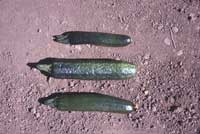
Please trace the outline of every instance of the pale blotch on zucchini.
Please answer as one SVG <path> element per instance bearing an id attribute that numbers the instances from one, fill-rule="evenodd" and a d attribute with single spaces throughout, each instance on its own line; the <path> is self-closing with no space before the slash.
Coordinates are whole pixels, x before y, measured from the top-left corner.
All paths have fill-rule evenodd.
<path id="1" fill-rule="evenodd" d="M 123 64 L 122 68 L 121 66 L 122 73 L 128 75 L 129 73 L 130 77 L 135 75 L 136 73 L 136 66 L 131 64 Z"/>
<path id="2" fill-rule="evenodd" d="M 129 38 L 125 41 L 129 44 L 133 41 L 131 40 L 133 39 Z"/>
<path id="3" fill-rule="evenodd" d="M 133 107 L 129 105 L 128 105 L 124 108 L 128 111 L 133 111 Z"/>
<path id="4" fill-rule="evenodd" d="M 47 105 L 53 108 L 55 107 L 54 101 L 55 99 L 53 97 L 52 99 L 48 99 L 44 101 L 43 100 L 43 104 Z"/>
<path id="5" fill-rule="evenodd" d="M 69 37 L 68 39 L 69 34 L 67 33 L 65 34 L 59 35 L 55 35 L 53 36 L 53 40 L 60 43 L 69 44 L 70 42 Z"/>
<path id="6" fill-rule="evenodd" d="M 51 73 L 51 69 L 52 65 L 50 64 L 37 64 L 36 67 L 37 69 L 46 73 Z"/>

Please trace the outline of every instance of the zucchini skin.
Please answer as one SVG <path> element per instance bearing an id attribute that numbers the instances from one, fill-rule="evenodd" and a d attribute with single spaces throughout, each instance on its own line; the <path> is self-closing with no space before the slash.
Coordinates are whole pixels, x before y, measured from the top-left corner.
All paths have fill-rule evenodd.
<path id="1" fill-rule="evenodd" d="M 36 63 L 36 68 L 40 70 L 43 73 L 50 77 L 61 79 L 73 79 L 92 80 L 121 80 L 130 78 L 134 77 L 136 73 L 136 66 L 127 62 L 109 59 L 64 59 L 48 58 L 42 61 L 42 63 L 40 62 Z M 47 68 L 46 66 L 48 66 L 48 70 Z"/>
<path id="2" fill-rule="evenodd" d="M 108 33 L 94 32 L 76 31 L 68 31 L 70 32 L 66 32 L 60 35 L 54 35 L 53 38 L 54 41 L 65 44 L 70 44 L 74 45 L 79 44 L 88 44 L 101 45 L 113 47 L 121 47 L 126 46 L 132 42 L 131 37 L 127 36 L 128 35 L 114 34 Z"/>
<path id="3" fill-rule="evenodd" d="M 126 100 L 111 96 L 97 93 L 93 93 L 81 92 L 80 93 L 74 92 L 69 92 L 67 93 L 57 93 L 45 98 L 40 98 L 39 101 L 41 103 L 57 109 L 63 111 L 94 111 L 105 112 L 124 113 L 129 113 L 136 110 L 135 105 L 131 102 L 127 100 Z"/>

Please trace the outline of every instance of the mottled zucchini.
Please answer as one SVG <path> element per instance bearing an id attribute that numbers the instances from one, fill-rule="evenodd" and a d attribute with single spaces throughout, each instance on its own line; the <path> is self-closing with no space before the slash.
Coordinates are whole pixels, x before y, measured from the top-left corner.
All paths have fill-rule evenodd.
<path id="1" fill-rule="evenodd" d="M 29 66 L 37 68 L 39 70 L 44 74 L 49 77 L 52 77 L 62 79 L 74 79 L 93 80 L 115 80 L 126 79 L 130 78 L 134 76 L 136 72 L 136 66 L 127 62 L 117 60 L 105 59 L 64 59 L 48 58 L 43 60 L 42 60 L 37 63 L 30 63 L 28 64 Z"/>
<path id="2" fill-rule="evenodd" d="M 69 31 L 71 32 L 66 32 L 60 35 L 57 35 L 53 36 L 53 40 L 60 43 L 67 44 L 74 44 L 72 45 L 79 44 L 87 44 L 102 45 L 106 46 L 115 47 L 125 46 L 131 43 L 132 42 L 131 37 L 127 36 L 128 35 L 113 34 L 109 33 L 93 32 L 75 31 Z"/>
<path id="3" fill-rule="evenodd" d="M 136 110 L 136 108 L 134 104 L 132 102 L 115 97 L 101 94 L 97 93 L 90 93 L 84 92 L 80 93 L 74 92 L 69 92 L 67 93 L 56 93 L 51 95 L 51 96 L 43 98 L 40 98 L 39 101 L 41 103 L 57 109 L 63 111 L 96 111 L 105 112 L 124 113 L 128 113 Z"/>

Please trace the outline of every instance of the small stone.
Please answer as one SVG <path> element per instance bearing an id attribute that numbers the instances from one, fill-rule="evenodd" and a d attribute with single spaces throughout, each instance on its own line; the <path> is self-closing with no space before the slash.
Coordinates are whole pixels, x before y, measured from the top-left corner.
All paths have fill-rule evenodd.
<path id="1" fill-rule="evenodd" d="M 139 100 L 140 98 L 140 96 L 138 94 L 136 97 L 136 100 Z"/>
<path id="2" fill-rule="evenodd" d="M 128 90 L 133 91 L 134 91 L 134 88 L 131 88 Z"/>
<path id="3" fill-rule="evenodd" d="M 188 20 L 191 21 L 195 21 L 197 18 L 194 13 L 190 13 L 188 16 Z"/>
<path id="4" fill-rule="evenodd" d="M 165 123 L 162 127 L 163 127 L 164 130 L 166 127 Z"/>
<path id="5" fill-rule="evenodd" d="M 135 105 L 135 109 L 139 109 L 139 104 L 137 102 Z"/>
<path id="6" fill-rule="evenodd" d="M 148 61 L 144 61 L 144 65 L 148 65 L 149 62 Z"/>
<path id="7" fill-rule="evenodd" d="M 128 118 L 131 118 L 132 116 L 133 115 L 129 113 L 128 116 Z"/>
<path id="8" fill-rule="evenodd" d="M 169 89 L 171 90 L 169 91 L 174 92 L 174 89 L 172 88 Z"/>
<path id="9" fill-rule="evenodd" d="M 139 127 L 139 123 L 136 123 L 135 126 L 135 128 L 138 128 Z"/>
<path id="10" fill-rule="evenodd" d="M 172 31 L 175 33 L 176 33 L 180 30 L 176 27 L 172 27 Z"/>
<path id="11" fill-rule="evenodd" d="M 37 32 L 40 33 L 43 31 L 41 29 L 37 29 Z"/>
<path id="12" fill-rule="evenodd" d="M 150 128 L 154 128 L 154 125 L 150 125 Z"/>
<path id="13" fill-rule="evenodd" d="M 176 111 L 179 107 L 180 106 L 173 105 L 169 107 L 168 111 L 172 112 Z"/>
<path id="14" fill-rule="evenodd" d="M 192 78 L 195 78 L 196 76 L 195 72 L 194 74 L 193 72 L 191 75 Z"/>
<path id="15" fill-rule="evenodd" d="M 92 48 L 92 45 L 91 44 L 87 44 L 85 45 L 89 48 Z"/>
<path id="16" fill-rule="evenodd" d="M 36 114 L 36 110 L 35 107 L 32 111 L 33 114 Z"/>
<path id="17" fill-rule="evenodd" d="M 37 119 L 38 118 L 40 117 L 40 113 L 36 113 L 35 115 Z"/>
<path id="18" fill-rule="evenodd" d="M 158 109 L 154 106 L 152 109 L 153 112 L 156 112 L 157 110 Z"/>
<path id="19" fill-rule="evenodd" d="M 31 69 L 35 72 L 38 71 L 36 68 Z"/>
<path id="20" fill-rule="evenodd" d="M 149 92 L 148 90 L 145 90 L 144 93 L 146 96 L 150 93 Z"/>
<path id="21" fill-rule="evenodd" d="M 165 38 L 164 41 L 165 44 L 169 46 L 170 44 L 171 46 L 171 40 L 169 38 Z"/>
<path id="22" fill-rule="evenodd" d="M 154 26 L 155 28 L 158 24 L 159 26 L 158 22 L 153 22 L 155 21 L 151 20 L 153 28 Z"/>
<path id="23" fill-rule="evenodd" d="M 179 113 L 183 111 L 184 109 L 182 107 L 178 107 L 175 111 L 177 113 Z"/>
<path id="24" fill-rule="evenodd" d="M 176 100 L 175 99 L 174 97 L 170 97 L 169 100 L 171 104 L 174 104 Z"/>
<path id="25" fill-rule="evenodd" d="M 183 50 L 179 50 L 177 53 L 177 56 L 179 56 L 183 55 Z"/>
<path id="26" fill-rule="evenodd" d="M 148 53 L 144 55 L 144 59 L 146 60 L 150 59 L 151 56 L 150 53 Z"/>
<path id="27" fill-rule="evenodd" d="M 29 108 L 28 111 L 34 114 L 36 114 L 36 108 Z"/>
<path id="28" fill-rule="evenodd" d="M 80 51 L 82 50 L 82 47 L 80 45 L 76 45 L 75 48 L 76 49 Z"/>
<path id="29" fill-rule="evenodd" d="M 158 27 L 158 30 L 162 30 L 163 29 L 163 25 L 161 23 Z"/>
<path id="30" fill-rule="evenodd" d="M 116 57 L 115 60 L 122 60 L 118 57 Z"/>
<path id="31" fill-rule="evenodd" d="M 147 99 L 150 100 L 153 98 L 150 96 L 149 95 Z"/>
<path id="32" fill-rule="evenodd" d="M 74 87 L 75 85 L 74 81 L 72 81 L 68 83 L 69 88 L 70 87 Z"/>

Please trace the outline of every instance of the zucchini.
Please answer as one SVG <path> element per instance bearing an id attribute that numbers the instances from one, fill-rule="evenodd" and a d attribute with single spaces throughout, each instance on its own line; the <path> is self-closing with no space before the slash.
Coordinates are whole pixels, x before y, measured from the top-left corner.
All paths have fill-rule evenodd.
<path id="1" fill-rule="evenodd" d="M 123 61 L 108 59 L 63 59 L 51 58 L 47 58 L 42 60 L 37 63 L 29 63 L 28 65 L 32 67 L 34 67 L 41 71 L 45 76 L 61 79 L 73 79 L 92 80 L 116 80 L 127 79 L 132 77 L 135 76 L 136 70 L 136 69 L 135 65 Z"/>
<path id="2" fill-rule="evenodd" d="M 132 42 L 131 38 L 130 37 L 126 35 L 114 34 L 108 33 L 94 32 L 76 31 L 69 31 L 71 32 L 66 32 L 60 35 L 57 35 L 53 36 L 53 40 L 60 43 L 67 44 L 74 44 L 72 45 L 81 44 L 87 44 L 102 45 L 106 46 L 115 47 L 126 46 Z"/>
<path id="3" fill-rule="evenodd" d="M 53 108 L 57 108 L 58 110 L 65 111 L 94 111 L 105 112 L 124 113 L 129 113 L 136 110 L 136 108 L 134 104 L 132 102 L 115 97 L 107 95 L 97 93 L 93 93 L 81 92 L 80 93 L 74 92 L 68 92 L 66 93 L 56 93 L 51 95 L 47 97 L 41 98 L 37 101 L 42 104 L 47 105 Z"/>

